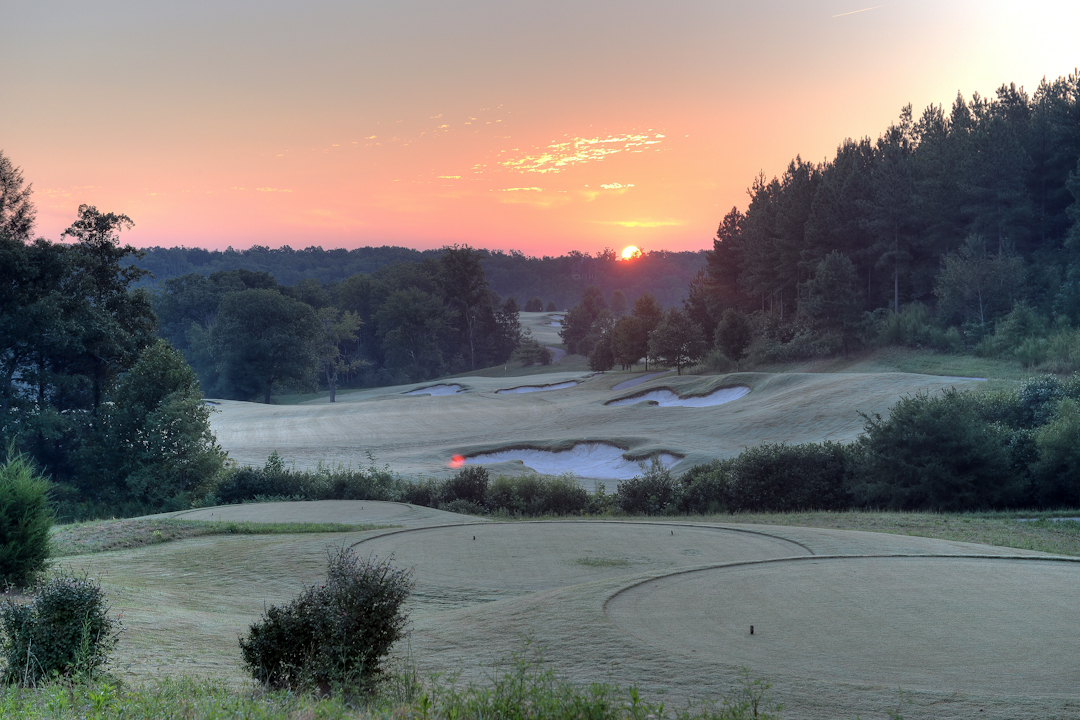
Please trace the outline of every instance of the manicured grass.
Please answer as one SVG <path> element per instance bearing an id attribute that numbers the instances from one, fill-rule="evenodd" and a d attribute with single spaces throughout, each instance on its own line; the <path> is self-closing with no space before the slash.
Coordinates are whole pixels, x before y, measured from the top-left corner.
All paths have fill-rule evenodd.
<path id="1" fill-rule="evenodd" d="M 395 527 L 397 525 L 358 525 L 338 523 L 263 523 L 241 522 L 211 522 L 169 519 L 127 519 L 88 522 L 61 526 L 54 529 L 52 537 L 53 555 L 59 557 L 135 548 L 178 540 L 215 535 L 264 535 L 320 533 L 350 533 Z"/>
<path id="2" fill-rule="evenodd" d="M 942 376 L 986 378 L 990 380 L 1018 381 L 1039 373 L 1034 370 L 1025 370 L 1018 361 L 983 357 L 965 354 L 958 354 L 891 346 L 852 353 L 847 356 L 763 365 L 753 367 L 747 366 L 742 369 L 763 372 L 850 372 L 861 373 L 884 372 L 900 372 Z"/>
<path id="3" fill-rule="evenodd" d="M 794 526 L 880 532 L 1017 548 L 1080 557 L 1080 522 L 1067 520 L 1053 521 L 1051 517 L 1080 517 L 1080 513 L 994 513 L 950 514 L 852 511 L 846 512 L 817 511 L 801 513 L 749 513 L 705 517 L 705 521 Z"/>

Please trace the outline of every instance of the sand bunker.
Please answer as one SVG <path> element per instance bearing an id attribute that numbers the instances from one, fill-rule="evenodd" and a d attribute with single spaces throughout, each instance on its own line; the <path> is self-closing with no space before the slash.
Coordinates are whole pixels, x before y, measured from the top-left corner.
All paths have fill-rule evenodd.
<path id="1" fill-rule="evenodd" d="M 496 390 L 496 394 L 506 394 L 527 393 L 563 389 L 573 387 L 579 384 L 578 380 L 546 385 L 521 386 L 512 388 Z"/>
<path id="2" fill-rule="evenodd" d="M 661 578 L 626 590 L 608 601 L 606 613 L 621 628 L 667 652 L 753 668 L 770 675 L 803 676 L 829 681 L 900 687 L 911 690 L 1049 695 L 1071 693 L 1076 679 L 1075 667 L 1060 660 L 1073 654 L 1080 641 L 1080 625 L 1073 597 L 1080 574 L 1079 563 L 1022 559 L 869 557 L 797 560 L 712 569 Z"/>
<path id="3" fill-rule="evenodd" d="M 460 385 L 454 384 L 440 384 L 406 392 L 402 394 L 414 396 L 427 395 L 434 396 L 451 395 L 464 392 L 464 390 Z"/>
<path id="4" fill-rule="evenodd" d="M 675 393 L 667 389 L 661 389 L 650 391 L 646 393 L 608 402 L 607 406 L 615 406 L 630 405 L 648 401 L 652 401 L 663 407 L 708 407 L 724 404 L 740 398 L 749 393 L 750 389 L 744 385 L 739 387 L 723 388 L 715 391 L 707 395 L 681 398 Z"/>
<path id="5" fill-rule="evenodd" d="M 476 455 L 465 459 L 465 464 L 486 464 L 517 461 L 542 474 L 560 474 L 570 472 L 582 477 L 606 480 L 626 480 L 641 474 L 640 460 L 628 460 L 623 455 L 624 451 L 617 447 L 603 443 L 580 443 L 570 450 L 558 452 L 535 449 L 514 449 Z M 671 467 L 682 459 L 670 453 L 660 453 L 658 457 L 663 467 Z"/>

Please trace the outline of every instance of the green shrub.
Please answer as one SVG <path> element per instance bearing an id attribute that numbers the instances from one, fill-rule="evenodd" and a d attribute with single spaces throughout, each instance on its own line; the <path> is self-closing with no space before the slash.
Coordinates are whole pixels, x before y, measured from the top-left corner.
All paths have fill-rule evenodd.
<path id="1" fill-rule="evenodd" d="M 679 508 L 683 513 L 708 514 L 715 514 L 727 512 L 727 489 L 730 479 L 727 470 L 732 461 L 712 460 L 692 467 L 679 478 L 682 485 Z"/>
<path id="2" fill-rule="evenodd" d="M 88 678 L 108 662 L 108 655 L 116 645 L 120 624 L 119 619 L 111 616 L 106 594 L 99 583 L 86 577 L 58 575 L 51 578 L 35 591 L 33 600 L 28 604 L 19 604 L 7 599 L 0 608 L 0 627 L 3 634 L 4 682 L 32 686 L 56 676 Z"/>
<path id="3" fill-rule="evenodd" d="M 383 661 L 394 642 L 403 635 L 407 620 L 403 605 L 412 588 L 411 573 L 374 558 L 359 559 L 352 549 L 343 546 L 336 550 L 328 549 L 328 569 L 325 584 L 306 588 L 294 601 L 283 607 L 273 606 L 266 610 L 263 619 L 251 626 L 249 635 L 239 641 L 244 664 L 256 680 L 274 688 L 317 689 L 325 694 L 336 688 L 357 686 L 363 691 L 380 675 Z"/>
<path id="4" fill-rule="evenodd" d="M 617 504 L 624 511 L 630 513 L 643 513 L 652 515 L 665 514 L 672 514 L 678 511 L 680 486 L 669 469 L 665 468 L 657 458 L 652 458 L 648 466 L 642 465 L 642 474 L 621 482 L 617 486 Z"/>
<path id="5" fill-rule="evenodd" d="M 49 532 L 53 519 L 48 500 L 50 485 L 46 479 L 37 474 L 27 458 L 18 453 L 10 452 L 8 458 L 0 467 L 0 585 L 26 587 L 45 566 L 49 553 Z"/>
<path id="6" fill-rule="evenodd" d="M 481 508 L 484 504 L 489 481 L 489 472 L 481 466 L 474 465 L 463 468 L 455 475 L 447 481 L 443 487 L 441 499 L 443 503 L 450 503 L 456 500 L 464 500 Z"/>
<path id="7" fill-rule="evenodd" d="M 1000 425 L 985 422 L 979 412 L 979 402 L 970 396 L 951 389 L 938 396 L 924 394 L 903 398 L 893 407 L 887 420 L 875 415 L 866 417 L 865 433 L 856 444 L 859 457 L 855 486 L 861 502 L 872 507 L 905 510 L 960 511 L 1010 507 L 1024 500 L 1024 479 L 1012 469 L 1009 444 L 1010 431 Z"/>
<path id="8" fill-rule="evenodd" d="M 408 503 L 432 508 L 437 507 L 439 498 L 442 494 L 442 483 L 434 478 L 421 478 L 404 484 L 402 500 Z"/>
<path id="9" fill-rule="evenodd" d="M 590 503 L 589 493 L 583 488 L 577 478 L 570 474 L 554 476 L 530 474 L 516 477 L 499 476 L 492 481 L 488 488 L 486 499 L 488 509 L 493 512 L 502 512 L 515 516 L 561 515 L 581 514 L 589 511 Z"/>
<path id="10" fill-rule="evenodd" d="M 838 510 L 851 507 L 852 499 L 848 489 L 850 473 L 847 447 L 838 443 L 827 441 L 821 444 L 811 443 L 797 445 L 767 444 L 749 448 L 728 462 L 726 469 L 729 480 L 726 489 L 727 508 L 733 512 L 752 511 Z"/>
<path id="11" fill-rule="evenodd" d="M 208 499 L 206 504 L 234 504 L 264 498 L 285 498 L 303 500 L 324 500 L 339 499 L 396 501 L 402 499 L 404 489 L 402 480 L 386 467 L 377 468 L 373 457 L 369 456 L 369 467 L 357 469 L 343 466 L 330 466 L 319 463 L 314 470 L 286 469 L 280 456 L 274 451 L 269 457 L 265 466 L 261 469 L 247 466 L 226 472 Z"/>
<path id="12" fill-rule="evenodd" d="M 1038 450 L 1038 460 L 1033 463 L 1032 469 L 1035 485 L 1035 499 L 1038 504 L 1049 507 L 1080 507 L 1080 404 L 1069 397 L 1059 401 L 1050 421 L 1033 433 L 1035 444 Z"/>

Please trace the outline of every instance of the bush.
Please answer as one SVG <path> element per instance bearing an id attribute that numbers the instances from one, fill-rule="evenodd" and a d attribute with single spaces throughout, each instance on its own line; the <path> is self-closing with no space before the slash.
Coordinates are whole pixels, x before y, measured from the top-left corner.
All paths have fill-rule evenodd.
<path id="1" fill-rule="evenodd" d="M 216 504 L 232 504 L 264 498 L 277 498 L 301 500 L 325 500 L 336 499 L 396 501 L 401 499 L 405 491 L 401 479 L 386 467 L 376 467 L 374 458 L 369 455 L 369 466 L 363 470 L 342 466 L 328 466 L 321 463 L 313 470 L 286 469 L 280 456 L 275 452 L 270 455 L 264 468 L 242 467 L 226 473 L 206 502 Z"/>
<path id="2" fill-rule="evenodd" d="M 4 682 L 32 686 L 54 677 L 89 678 L 108 661 L 108 655 L 116 645 L 120 622 L 111 616 L 106 594 L 99 583 L 88 578 L 59 575 L 50 579 L 35 592 L 32 602 L 22 605 L 7 599 L 0 608 L 0 628 L 3 632 Z"/>
<path id="3" fill-rule="evenodd" d="M 44 569 L 49 553 L 49 531 L 54 519 L 48 503 L 50 483 L 35 472 L 28 459 L 20 454 L 10 452 L 8 458 L 0 468 L 0 585 L 24 587 L 29 586 L 37 574 Z"/>
<path id="4" fill-rule="evenodd" d="M 323 585 L 309 587 L 288 605 L 269 607 L 261 621 L 252 625 L 248 636 L 239 640 L 244 665 L 257 681 L 278 689 L 317 689 L 326 695 L 334 688 L 358 685 L 363 691 L 380 675 L 382 662 L 394 642 L 402 636 L 407 622 L 407 616 L 402 607 L 412 588 L 411 573 L 394 567 L 387 561 L 358 558 L 352 549 L 344 546 L 337 550 L 328 549 L 327 579 Z"/>
<path id="5" fill-rule="evenodd" d="M 487 494 L 487 507 L 493 512 L 502 512 L 515 516 L 563 515 L 580 514 L 588 511 L 590 506 L 590 495 L 573 475 L 546 476 L 535 474 L 513 477 L 500 476 L 491 482 Z"/>
<path id="6" fill-rule="evenodd" d="M 727 512 L 727 487 L 730 480 L 727 470 L 732 461 L 713 460 L 709 462 L 694 466 L 681 476 L 682 491 L 680 495 L 679 509 L 685 513 L 708 514 L 716 514 Z"/>
<path id="7" fill-rule="evenodd" d="M 463 468 L 455 475 L 446 482 L 442 489 L 442 502 L 448 504 L 458 500 L 464 500 L 476 506 L 483 507 L 489 481 L 489 472 L 481 466 L 474 465 Z"/>
<path id="8" fill-rule="evenodd" d="M 850 507 L 848 449 L 839 443 L 827 441 L 821 444 L 811 443 L 797 445 L 769 444 L 749 448 L 728 462 L 726 469 L 730 479 L 727 486 L 727 505 L 732 512 L 745 511 L 768 511 L 781 512 L 801 510 L 836 510 Z"/>
<path id="9" fill-rule="evenodd" d="M 434 508 L 438 506 L 438 500 L 443 491 L 441 482 L 433 478 L 421 478 L 404 484 L 402 497 L 403 501 L 411 504 Z"/>
<path id="10" fill-rule="evenodd" d="M 865 433 L 858 441 L 859 456 L 856 486 L 862 501 L 870 506 L 902 510 L 928 510 L 950 512 L 1009 507 L 1022 499 L 1024 478 L 1011 468 L 1010 432 L 1000 425 L 984 422 L 977 399 L 951 389 L 936 397 L 923 394 L 901 399 L 892 409 L 888 420 L 875 414 L 866 418 Z"/>
<path id="11" fill-rule="evenodd" d="M 679 485 L 668 469 L 664 468 L 657 458 L 652 458 L 647 468 L 642 462 L 642 474 L 631 479 L 619 483 L 617 487 L 617 504 L 624 511 L 630 513 L 643 513 L 652 515 L 663 514 L 674 514 L 678 509 Z"/>

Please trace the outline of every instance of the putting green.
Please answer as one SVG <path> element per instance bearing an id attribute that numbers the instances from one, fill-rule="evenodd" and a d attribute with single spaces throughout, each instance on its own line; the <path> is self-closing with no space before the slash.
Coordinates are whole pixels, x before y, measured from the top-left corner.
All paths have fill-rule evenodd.
<path id="1" fill-rule="evenodd" d="M 1031 559 L 908 557 L 856 557 L 772 562 L 701 570 L 650 580 L 616 594 L 606 605 L 607 616 L 624 630 L 667 653 L 694 654 L 699 661 L 743 665 L 769 674 L 924 691 L 1044 696 L 1074 694 L 1080 674 L 1073 659 L 1080 644 L 1080 608 L 1074 600 L 1080 581 L 1080 563 Z"/>
<path id="2" fill-rule="evenodd" d="M 698 526 L 673 527 L 665 524 L 641 522 L 513 522 L 411 530 L 364 539 L 354 546 L 359 554 L 391 557 L 396 565 L 413 569 L 419 588 L 470 588 L 516 592 L 534 592 L 607 578 L 740 560 L 759 560 L 808 555 L 807 549 L 793 542 L 764 534 Z"/>

